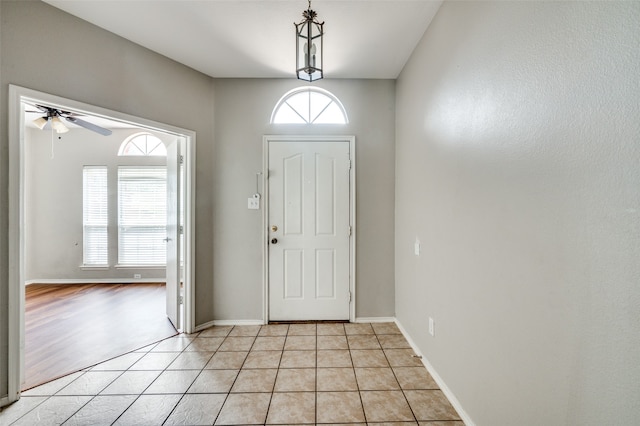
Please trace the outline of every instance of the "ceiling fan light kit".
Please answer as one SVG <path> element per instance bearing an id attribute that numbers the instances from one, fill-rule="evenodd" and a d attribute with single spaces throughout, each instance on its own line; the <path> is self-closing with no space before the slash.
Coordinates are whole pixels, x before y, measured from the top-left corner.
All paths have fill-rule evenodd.
<path id="1" fill-rule="evenodd" d="M 42 105 L 35 105 L 36 108 L 46 115 L 33 120 L 33 124 L 39 129 L 44 130 L 48 123 L 51 123 L 50 128 L 54 130 L 59 134 L 68 132 L 69 128 L 64 124 L 61 118 L 80 127 L 90 130 L 105 136 L 111 135 L 112 131 L 76 117 L 79 114 Z M 27 111 L 30 112 L 38 112 L 36 111 Z"/>
<path id="2" fill-rule="evenodd" d="M 43 130 L 45 126 L 46 126 L 48 122 L 48 118 L 44 117 L 40 117 L 34 120 L 33 121 L 34 125 L 41 130 Z"/>
<path id="3" fill-rule="evenodd" d="M 62 122 L 58 116 L 53 116 L 51 119 L 51 124 L 52 128 L 57 132 L 55 133 L 65 133 L 69 131 L 69 130 Z"/>
<path id="4" fill-rule="evenodd" d="M 298 79 L 310 82 L 318 80 L 323 78 L 323 37 L 324 33 L 323 28 L 324 22 L 317 21 L 317 13 L 311 9 L 311 1 L 308 1 L 308 9 L 302 12 L 304 20 L 299 23 L 294 23 L 296 30 L 296 74 Z"/>

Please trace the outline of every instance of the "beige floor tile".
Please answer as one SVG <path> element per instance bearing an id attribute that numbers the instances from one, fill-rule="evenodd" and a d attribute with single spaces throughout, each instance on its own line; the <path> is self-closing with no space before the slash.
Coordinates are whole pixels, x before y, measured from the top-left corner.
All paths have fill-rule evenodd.
<path id="1" fill-rule="evenodd" d="M 349 323 L 344 325 L 345 331 L 347 335 L 373 335 L 374 331 L 371 324 L 365 323 Z"/>
<path id="2" fill-rule="evenodd" d="M 127 370 L 141 358 L 145 353 L 135 352 L 130 353 L 126 354 L 97 365 L 90 370 L 95 371 L 123 371 Z"/>
<path id="3" fill-rule="evenodd" d="M 96 395 L 99 393 L 122 374 L 120 371 L 90 371 L 83 374 L 76 379 L 57 393 L 57 395 Z"/>
<path id="4" fill-rule="evenodd" d="M 388 323 L 373 323 L 371 324 L 374 330 L 374 331 L 377 335 L 388 334 L 401 334 L 401 332 L 395 323 L 391 322 L 386 322 Z"/>
<path id="5" fill-rule="evenodd" d="M 365 422 L 364 413 L 361 402 L 359 392 L 318 392 L 316 404 L 316 423 L 340 423 Z"/>
<path id="6" fill-rule="evenodd" d="M 180 401 L 170 416 L 164 424 L 164 426 L 168 426 L 187 425 L 192 426 L 209 425 L 213 424 L 226 398 L 226 394 L 186 394 Z"/>
<path id="7" fill-rule="evenodd" d="M 391 368 L 356 368 L 355 373 L 358 385 L 360 391 L 367 390 L 373 391 L 376 390 L 400 390 L 400 387 L 395 377 Z"/>
<path id="8" fill-rule="evenodd" d="M 260 337 L 259 335 L 256 339 L 251 349 L 253 351 L 276 350 L 282 351 L 284 349 L 284 345 L 286 337 L 284 336 L 274 336 Z"/>
<path id="9" fill-rule="evenodd" d="M 84 372 L 80 371 L 79 372 L 71 374 L 49 382 L 31 389 L 22 392 L 22 396 L 55 395 L 58 391 L 72 382 L 76 379 L 84 374 Z"/>
<path id="10" fill-rule="evenodd" d="M 161 373 L 161 371 L 126 371 L 102 391 L 101 394 L 108 395 L 112 395 L 116 394 L 123 395 L 130 395 L 141 394 Z"/>
<path id="11" fill-rule="evenodd" d="M 281 360 L 280 368 L 316 368 L 316 351 L 284 351 Z"/>
<path id="12" fill-rule="evenodd" d="M 317 370 L 317 391 L 354 391 L 358 390 L 358 386 L 353 368 L 322 368 Z"/>
<path id="13" fill-rule="evenodd" d="M 215 425 L 259 424 L 265 423 L 271 395 L 270 393 L 244 393 L 240 394 L 229 394 L 217 419 Z"/>
<path id="14" fill-rule="evenodd" d="M 46 400 L 48 396 L 23 396 L 19 400 L 11 404 L 0 409 L 0 414 L 1 418 L 0 425 L 7 426 L 5 425 L 10 425 L 25 414 L 31 411 Z"/>
<path id="15" fill-rule="evenodd" d="M 228 336 L 249 336 L 254 337 L 258 335 L 262 326 L 258 325 L 252 325 L 248 326 L 234 326 Z"/>
<path id="16" fill-rule="evenodd" d="M 61 424 L 87 403 L 91 400 L 91 396 L 52 396 L 27 413 L 13 424 L 17 426 L 52 425 Z"/>
<path id="17" fill-rule="evenodd" d="M 351 350 L 351 355 L 354 367 L 388 367 L 389 365 L 385 356 L 384 352 L 381 350 Z"/>
<path id="18" fill-rule="evenodd" d="M 120 416 L 136 399 L 138 395 L 115 395 L 111 396 L 96 396 L 64 423 L 67 426 L 106 425 L 110 425 L 117 420 Z"/>
<path id="19" fill-rule="evenodd" d="M 363 391 L 361 396 L 366 418 L 368 422 L 391 422 L 414 421 L 414 416 L 402 392 L 403 391 Z"/>
<path id="20" fill-rule="evenodd" d="M 426 390 L 439 389 L 438 385 L 428 372 L 425 367 L 394 367 L 393 370 L 402 389 L 409 390 Z"/>
<path id="21" fill-rule="evenodd" d="M 166 419 L 179 401 L 182 395 L 168 394 L 166 395 L 141 395 L 118 419 L 114 424 L 120 426 L 151 425 L 155 425 L 162 424 Z"/>
<path id="22" fill-rule="evenodd" d="M 318 350 L 343 349 L 348 349 L 347 340 L 345 336 L 317 336 L 317 346 Z"/>
<path id="23" fill-rule="evenodd" d="M 228 393 L 230 390 L 238 374 L 239 370 L 203 370 L 195 380 L 189 389 L 187 393 Z"/>
<path id="24" fill-rule="evenodd" d="M 289 324 L 270 324 L 268 325 L 263 325 L 258 335 L 261 336 L 286 336 L 288 332 Z"/>
<path id="25" fill-rule="evenodd" d="M 249 352 L 218 352 L 213 355 L 211 359 L 205 367 L 205 369 L 240 369 L 242 366 Z"/>
<path id="26" fill-rule="evenodd" d="M 460 420 L 459 416 L 451 404 L 440 390 L 408 390 L 404 392 L 417 420 L 421 421 L 434 420 Z"/>
<path id="27" fill-rule="evenodd" d="M 316 387 L 316 370 L 312 368 L 307 369 L 281 369 L 278 371 L 274 391 L 277 392 L 292 392 L 315 391 Z"/>
<path id="28" fill-rule="evenodd" d="M 217 351 L 249 351 L 256 337 L 227 337 Z"/>
<path id="29" fill-rule="evenodd" d="M 199 370 L 168 370 L 161 373 L 159 377 L 144 391 L 144 394 L 181 394 L 186 392 L 194 381 L 200 372 Z"/>
<path id="30" fill-rule="evenodd" d="M 344 324 L 340 323 L 318 323 L 317 326 L 317 336 L 324 335 L 345 335 Z"/>
<path id="31" fill-rule="evenodd" d="M 313 324 L 291 324 L 289 327 L 288 336 L 315 336 L 317 332 L 317 327 L 315 323 Z"/>
<path id="32" fill-rule="evenodd" d="M 347 335 L 350 350 L 351 349 L 381 349 L 376 336 L 372 334 L 373 335 Z"/>
<path id="33" fill-rule="evenodd" d="M 254 369 L 244 370 L 243 368 L 240 372 L 231 390 L 232 393 L 261 392 L 273 392 L 275 381 L 278 369 Z"/>
<path id="34" fill-rule="evenodd" d="M 465 426 L 463 421 L 436 421 L 434 422 L 419 422 L 417 423 L 421 426 Z"/>
<path id="35" fill-rule="evenodd" d="M 213 352 L 182 352 L 168 367 L 169 370 L 200 370 L 204 368 L 214 354 Z"/>
<path id="36" fill-rule="evenodd" d="M 248 355 L 242 368 L 245 369 L 272 368 L 279 368 L 280 360 L 282 355 L 282 351 L 252 351 Z"/>
<path id="37" fill-rule="evenodd" d="M 190 345 L 185 348 L 185 351 L 191 352 L 192 351 L 196 351 L 213 352 L 217 350 L 225 339 L 222 337 L 198 337 L 192 341 Z"/>
<path id="38" fill-rule="evenodd" d="M 231 326 L 214 326 L 209 328 L 202 331 L 197 337 L 226 337 L 231 331 L 233 327 Z"/>
<path id="39" fill-rule="evenodd" d="M 130 370 L 164 370 L 178 357 L 179 353 L 177 352 L 160 352 L 156 353 L 150 352 L 143 356 L 143 357 L 130 367 Z"/>
<path id="40" fill-rule="evenodd" d="M 319 368 L 332 367 L 351 367 L 353 366 L 350 352 L 347 350 L 318 350 L 317 355 L 317 363 Z"/>
<path id="41" fill-rule="evenodd" d="M 162 341 L 152 348 L 151 352 L 180 352 L 186 348 L 191 342 L 195 337 L 187 336 L 183 335 L 179 335 L 174 337 L 169 338 Z"/>
<path id="42" fill-rule="evenodd" d="M 377 335 L 379 342 L 383 349 L 410 349 L 411 347 L 405 338 L 400 334 L 391 334 L 387 335 Z"/>
<path id="43" fill-rule="evenodd" d="M 413 350 L 409 349 L 385 349 L 384 352 L 389 362 L 392 367 L 417 366 L 423 367 L 421 359 L 416 356 Z"/>
<path id="44" fill-rule="evenodd" d="M 284 349 L 285 351 L 294 350 L 316 350 L 316 336 L 295 336 L 288 335 L 285 344 Z"/>
<path id="45" fill-rule="evenodd" d="M 267 417 L 266 424 L 306 424 L 315 422 L 315 393 L 311 392 L 296 392 L 294 393 L 274 393 L 272 397 Z"/>

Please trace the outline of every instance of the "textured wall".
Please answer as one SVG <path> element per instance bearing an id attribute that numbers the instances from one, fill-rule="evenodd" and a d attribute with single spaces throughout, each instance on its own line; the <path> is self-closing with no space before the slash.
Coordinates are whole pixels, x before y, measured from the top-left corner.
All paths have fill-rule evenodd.
<path id="1" fill-rule="evenodd" d="M 397 82 L 396 221 L 396 315 L 477 425 L 566 425 L 636 424 L 640 415 L 640 232 L 640 2 L 474 2 L 445 2 Z M 412 250 L 416 235 L 422 242 L 423 253 L 417 258 Z M 435 318 L 435 338 L 427 333 L 427 317 Z"/>
<path id="2" fill-rule="evenodd" d="M 214 234 L 215 319 L 262 319 L 264 303 L 262 297 L 262 211 L 246 210 L 246 199 L 256 191 L 256 172 L 262 171 L 262 136 L 270 134 L 327 134 L 356 136 L 357 228 L 356 290 L 357 296 L 356 317 L 390 317 L 394 315 L 394 281 L 393 248 L 394 222 L 394 124 L 395 82 L 390 80 L 324 80 L 315 84 L 330 91 L 341 100 L 349 117 L 349 125 L 269 125 L 271 113 L 278 100 L 288 91 L 305 84 L 294 79 L 266 80 L 238 79 L 219 79 L 215 81 L 216 101 L 216 160 L 212 167 L 215 171 Z"/>

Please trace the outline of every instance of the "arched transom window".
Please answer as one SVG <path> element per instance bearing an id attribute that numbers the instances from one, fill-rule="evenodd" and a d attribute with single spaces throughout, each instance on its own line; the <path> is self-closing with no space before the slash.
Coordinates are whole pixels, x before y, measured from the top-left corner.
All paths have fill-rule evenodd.
<path id="1" fill-rule="evenodd" d="M 118 154 L 120 156 L 166 156 L 167 152 L 166 147 L 162 141 L 157 137 L 149 133 L 144 132 L 142 133 L 137 133 L 124 140 L 120 147 Z"/>
<path id="2" fill-rule="evenodd" d="M 334 95 L 327 91 L 316 87 L 302 87 L 293 90 L 285 94 L 276 105 L 272 114 L 271 123 L 278 124 L 343 124 L 348 123 L 347 115 L 340 101 Z"/>

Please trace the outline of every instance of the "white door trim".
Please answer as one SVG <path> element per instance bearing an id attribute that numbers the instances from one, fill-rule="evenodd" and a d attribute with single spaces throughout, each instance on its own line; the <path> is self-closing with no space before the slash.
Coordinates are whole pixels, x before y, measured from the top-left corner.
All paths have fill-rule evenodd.
<path id="1" fill-rule="evenodd" d="M 351 233 L 349 244 L 349 288 L 351 296 L 349 307 L 349 322 L 354 322 L 356 318 L 356 237 L 357 230 L 356 223 L 356 157 L 355 136 L 320 136 L 298 135 L 264 135 L 263 140 L 263 187 L 262 204 L 263 211 L 262 254 L 263 264 L 263 321 L 266 325 L 269 320 L 269 279 L 268 244 L 269 178 L 269 143 L 275 142 L 348 142 L 350 146 L 350 158 L 351 162 L 350 175 L 349 204 Z"/>
<path id="2" fill-rule="evenodd" d="M 9 85 L 8 123 L 9 139 L 9 236 L 8 247 L 9 251 L 8 326 L 8 402 L 13 402 L 19 398 L 24 365 L 23 361 L 24 339 L 24 288 L 25 278 L 23 221 L 24 211 L 24 116 L 21 110 L 22 100 L 32 101 L 64 107 L 96 116 L 100 116 L 134 124 L 140 127 L 185 137 L 186 143 L 184 165 L 185 214 L 184 219 L 184 265 L 185 271 L 184 282 L 185 290 L 183 331 L 190 334 L 195 328 L 195 312 L 193 308 L 194 296 L 195 248 L 195 165 L 196 133 L 193 131 L 95 106 L 15 85 Z"/>

